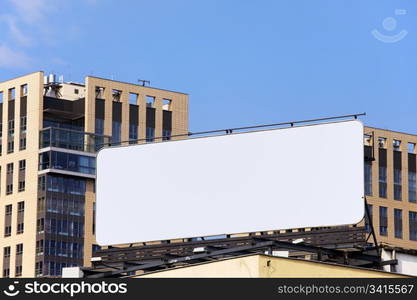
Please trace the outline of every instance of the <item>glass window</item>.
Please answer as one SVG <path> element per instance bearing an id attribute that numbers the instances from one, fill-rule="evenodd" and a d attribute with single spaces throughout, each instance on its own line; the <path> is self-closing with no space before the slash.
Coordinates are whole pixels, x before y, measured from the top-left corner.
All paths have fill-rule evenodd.
<path id="1" fill-rule="evenodd" d="M 129 104 L 134 105 L 138 105 L 138 97 L 139 95 L 135 93 L 129 93 Z"/>
<path id="2" fill-rule="evenodd" d="M 394 169 L 394 200 L 400 200 L 402 199 L 401 194 L 402 194 L 401 177 L 401 169 Z"/>
<path id="3" fill-rule="evenodd" d="M 410 240 L 417 241 L 417 212 L 411 211 L 409 213 L 409 236 Z"/>
<path id="4" fill-rule="evenodd" d="M 383 166 L 379 166 L 379 197 L 386 198 L 387 196 L 387 168 Z"/>
<path id="5" fill-rule="evenodd" d="M 129 139 L 131 144 L 136 143 L 136 141 L 138 138 L 138 125 L 136 124 L 129 124 Z"/>
<path id="6" fill-rule="evenodd" d="M 97 134 L 104 135 L 104 121 L 105 120 L 96 118 L 95 121 L 95 133 Z"/>
<path id="7" fill-rule="evenodd" d="M 155 137 L 155 128 L 151 127 L 147 127 L 146 130 L 146 141 L 149 142 L 153 142 Z"/>
<path id="8" fill-rule="evenodd" d="M 164 129 L 162 133 L 163 136 L 163 140 L 171 140 L 171 130 L 166 130 Z"/>
<path id="9" fill-rule="evenodd" d="M 372 220 L 373 213 L 372 209 L 373 211 L 373 206 L 370 204 L 367 205 L 367 206 L 369 214 L 369 218 L 366 212 L 365 215 L 365 228 L 367 232 L 371 232 L 371 224 L 370 220 Z"/>
<path id="10" fill-rule="evenodd" d="M 394 225 L 395 237 L 398 238 L 402 238 L 402 210 L 400 209 L 394 209 Z"/>
<path id="11" fill-rule="evenodd" d="M 121 141 L 121 122 L 115 121 L 113 121 L 112 124 L 112 143 L 120 143 Z"/>
<path id="12" fill-rule="evenodd" d="M 21 133 L 25 133 L 27 129 L 27 116 L 23 116 L 21 117 L 20 118 L 20 131 Z"/>
<path id="13" fill-rule="evenodd" d="M 414 143 L 410 143 L 409 141 L 408 146 L 408 153 L 415 153 L 416 144 Z"/>
<path id="14" fill-rule="evenodd" d="M 379 211 L 380 215 L 379 216 L 379 221 L 380 235 L 382 236 L 386 236 L 388 235 L 388 231 L 387 226 L 388 226 L 387 213 L 387 207 L 384 207 L 380 206 Z"/>
<path id="15" fill-rule="evenodd" d="M 408 174 L 408 180 L 409 198 L 409 202 L 416 203 L 416 173 L 412 171 L 409 171 Z"/>
<path id="16" fill-rule="evenodd" d="M 14 119 L 10 120 L 8 122 L 8 135 L 10 136 L 14 136 Z"/>
<path id="17" fill-rule="evenodd" d="M 365 165 L 365 195 L 372 195 L 372 163 L 370 162 L 365 162 L 364 167 Z"/>
<path id="18" fill-rule="evenodd" d="M 51 168 L 56 169 L 65 170 L 89 174 L 95 174 L 96 166 L 95 157 L 74 154 L 62 152 L 52 151 L 50 152 L 45 152 L 40 154 L 40 164 L 39 166 L 40 170 Z"/>

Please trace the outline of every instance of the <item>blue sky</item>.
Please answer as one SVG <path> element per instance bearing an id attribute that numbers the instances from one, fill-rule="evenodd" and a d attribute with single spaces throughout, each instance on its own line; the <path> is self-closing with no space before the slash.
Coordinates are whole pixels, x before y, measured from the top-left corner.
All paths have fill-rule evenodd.
<path id="1" fill-rule="evenodd" d="M 65 80 L 83 81 L 83 77 L 90 74 L 134 83 L 138 78 L 150 80 L 152 86 L 190 93 L 190 130 L 192 131 L 314 118 L 334 115 L 367 112 L 364 122 L 368 125 L 417 134 L 417 1 L 385 0 L 262 0 L 258 1 L 236 0 L 184 0 L 120 1 L 104 0 L 0 0 L 0 81 L 37 70 L 64 75 Z M 405 35 L 399 42 L 387 43 L 374 37 L 371 30 L 376 30 L 387 38 Z"/>

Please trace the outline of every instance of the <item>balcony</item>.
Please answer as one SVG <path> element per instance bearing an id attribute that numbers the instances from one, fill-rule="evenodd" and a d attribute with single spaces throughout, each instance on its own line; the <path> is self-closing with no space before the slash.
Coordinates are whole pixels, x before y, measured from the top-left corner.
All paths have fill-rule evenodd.
<path id="1" fill-rule="evenodd" d="M 67 129 L 51 127 L 47 127 L 49 128 L 42 129 L 40 133 L 40 143 L 39 148 L 41 149 L 49 147 L 61 148 L 70 150 L 87 152 L 94 153 L 96 152 L 106 145 L 110 145 L 110 137 L 108 136 L 100 135 L 78 131 Z"/>
<path id="2" fill-rule="evenodd" d="M 39 158 L 39 171 L 48 170 L 54 172 L 64 171 L 64 174 L 83 175 L 93 175 L 88 177 L 93 177 L 96 172 L 96 158 L 93 156 L 88 156 L 75 154 L 71 153 L 54 151 L 41 152 Z"/>

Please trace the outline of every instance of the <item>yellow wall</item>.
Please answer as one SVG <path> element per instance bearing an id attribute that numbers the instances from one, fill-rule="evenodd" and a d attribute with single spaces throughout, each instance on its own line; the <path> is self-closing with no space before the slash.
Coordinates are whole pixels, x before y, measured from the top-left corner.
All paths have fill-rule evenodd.
<path id="1" fill-rule="evenodd" d="M 257 278 L 285 278 L 289 277 L 298 278 L 305 277 L 318 278 L 322 277 L 327 278 L 331 277 L 352 278 L 384 278 L 408 277 L 409 276 L 379 271 L 325 263 L 297 259 L 267 256 L 265 255 L 252 255 L 228 259 L 183 267 L 136 276 L 136 278 L 159 278 L 182 277 L 194 277 L 201 278 L 218 277 L 222 278 L 226 277 Z"/>

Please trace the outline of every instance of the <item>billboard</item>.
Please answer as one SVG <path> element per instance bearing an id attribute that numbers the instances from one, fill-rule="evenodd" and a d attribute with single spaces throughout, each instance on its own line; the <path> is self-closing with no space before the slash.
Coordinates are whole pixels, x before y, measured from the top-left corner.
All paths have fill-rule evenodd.
<path id="1" fill-rule="evenodd" d="M 100 151 L 97 158 L 96 217 L 96 236 L 98 244 L 105 245 L 182 238 L 309 227 L 355 224 L 364 217 L 364 185 L 363 124 L 356 120 L 338 122 L 190 139 L 107 148 Z"/>

